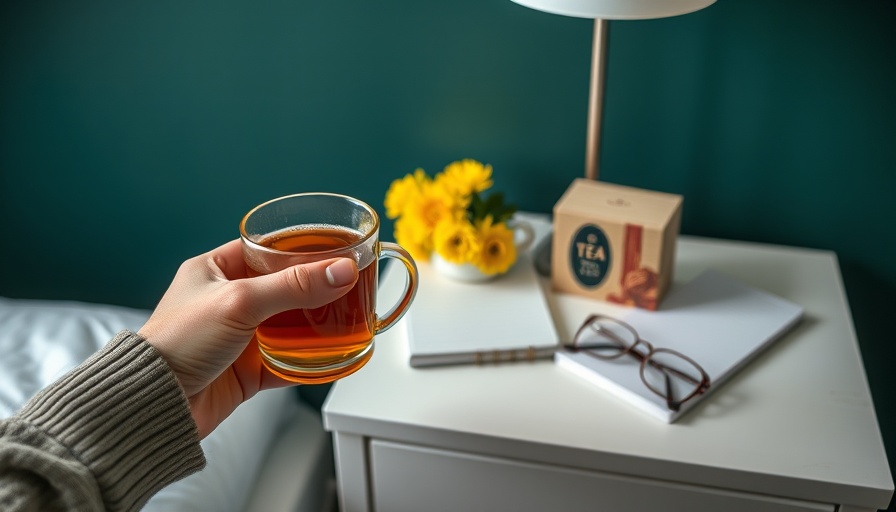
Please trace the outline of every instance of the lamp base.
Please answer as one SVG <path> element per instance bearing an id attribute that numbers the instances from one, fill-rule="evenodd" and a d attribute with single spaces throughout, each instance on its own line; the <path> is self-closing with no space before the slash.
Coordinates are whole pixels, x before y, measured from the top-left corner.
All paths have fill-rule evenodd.
<path id="1" fill-rule="evenodd" d="M 536 271 L 542 276 L 547 277 L 551 277 L 552 247 L 553 231 L 542 238 L 542 240 L 533 248 L 534 263 Z"/>

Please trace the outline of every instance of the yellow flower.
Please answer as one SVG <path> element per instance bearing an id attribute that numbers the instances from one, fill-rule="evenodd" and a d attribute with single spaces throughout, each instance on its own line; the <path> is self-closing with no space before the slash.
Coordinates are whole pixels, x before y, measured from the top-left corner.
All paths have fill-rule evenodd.
<path id="1" fill-rule="evenodd" d="M 473 261 L 478 257 L 479 249 L 479 243 L 476 231 L 463 215 L 443 220 L 436 226 L 433 235 L 434 250 L 445 260 L 452 263 L 461 264 Z"/>
<path id="2" fill-rule="evenodd" d="M 463 208 L 458 197 L 439 184 L 431 181 L 421 183 L 420 191 L 418 195 L 410 197 L 401 217 L 413 217 L 424 225 L 428 235 L 431 235 L 437 224 L 444 219 L 452 218 L 455 214 Z"/>
<path id="3" fill-rule="evenodd" d="M 413 174 L 408 174 L 403 178 L 394 180 L 387 191 L 384 203 L 387 217 L 393 219 L 401 216 L 412 201 L 421 195 L 424 186 L 432 181 L 423 170 L 418 168 Z"/>
<path id="4" fill-rule="evenodd" d="M 432 238 L 429 231 L 424 224 L 414 217 L 410 216 L 404 216 L 394 222 L 394 235 L 396 243 L 408 251 L 415 260 L 422 261 L 428 261 L 432 248 Z"/>
<path id="5" fill-rule="evenodd" d="M 470 194 L 481 192 L 491 187 L 493 184 L 491 177 L 492 173 L 492 169 L 491 165 L 485 165 L 473 159 L 464 159 L 450 164 L 436 177 L 436 181 L 441 183 L 447 188 L 459 196 L 465 198 L 468 202 Z"/>
<path id="6" fill-rule="evenodd" d="M 492 186 L 492 167 L 471 159 L 463 159 L 450 164 L 432 179 L 421 169 L 391 182 L 384 201 L 387 217 L 394 219 L 394 235 L 397 243 L 409 251 L 416 260 L 428 261 L 432 252 L 436 251 L 447 261 L 460 264 L 471 263 L 487 274 L 503 273 L 514 263 L 517 257 L 513 234 L 502 221 L 514 212 L 514 207 L 503 202 L 502 196 L 498 194 L 482 199 L 480 194 Z"/>
<path id="7" fill-rule="evenodd" d="M 516 262 L 516 247 L 514 241 L 514 233 L 504 223 L 494 224 L 490 216 L 477 224 L 477 229 L 481 246 L 479 257 L 473 264 L 485 274 L 490 275 L 504 273 Z"/>

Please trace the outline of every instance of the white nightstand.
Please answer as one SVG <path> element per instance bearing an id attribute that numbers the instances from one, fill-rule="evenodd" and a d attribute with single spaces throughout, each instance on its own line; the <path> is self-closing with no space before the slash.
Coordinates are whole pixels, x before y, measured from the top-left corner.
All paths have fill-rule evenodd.
<path id="1" fill-rule="evenodd" d="M 334 433 L 340 504 L 343 511 L 597 511 L 868 511 L 887 506 L 894 488 L 834 254 L 830 252 L 682 237 L 677 245 L 676 281 L 686 281 L 710 267 L 803 305 L 807 314 L 801 324 L 676 424 L 664 424 L 547 361 L 489 366 L 466 366 L 418 369 L 409 367 L 404 321 L 377 338 L 375 355 L 362 371 L 336 383 L 323 409 L 326 428 Z M 381 283 L 383 297 L 398 296 L 404 274 L 386 272 Z"/>

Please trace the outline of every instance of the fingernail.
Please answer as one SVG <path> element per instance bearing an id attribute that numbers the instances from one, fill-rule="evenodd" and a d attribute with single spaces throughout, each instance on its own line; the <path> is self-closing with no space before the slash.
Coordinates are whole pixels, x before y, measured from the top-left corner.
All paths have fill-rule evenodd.
<path id="1" fill-rule="evenodd" d="M 350 284 L 356 280 L 356 266 L 353 260 L 344 258 L 333 263 L 326 268 L 326 274 L 328 282 L 332 287 L 337 288 Z"/>

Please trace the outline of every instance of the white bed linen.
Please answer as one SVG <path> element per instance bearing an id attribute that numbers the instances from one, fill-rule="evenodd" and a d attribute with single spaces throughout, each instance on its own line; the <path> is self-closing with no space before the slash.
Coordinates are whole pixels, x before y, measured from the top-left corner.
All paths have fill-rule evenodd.
<path id="1" fill-rule="evenodd" d="M 243 404 L 201 443 L 208 462 L 207 468 L 164 489 L 145 506 L 146 511 L 238 511 L 246 508 L 272 444 L 277 436 L 289 430 L 297 432 L 294 422 L 303 421 L 301 436 L 307 446 L 309 438 L 315 441 L 304 449 L 310 460 L 321 460 L 322 447 L 329 446 L 329 438 L 325 436 L 317 413 L 298 403 L 294 388 L 265 391 Z M 10 299 L 0 297 L 0 417 L 7 417 L 17 410 L 35 393 L 98 350 L 121 329 L 139 330 L 148 317 L 148 311 L 113 306 L 73 302 Z M 318 479 L 328 469 L 326 463 L 309 470 L 308 478 Z M 296 453 L 295 457 L 305 457 L 305 453 Z M 308 492 L 318 492 L 324 489 L 314 488 Z M 303 485 L 293 480 L 295 486 Z"/>

